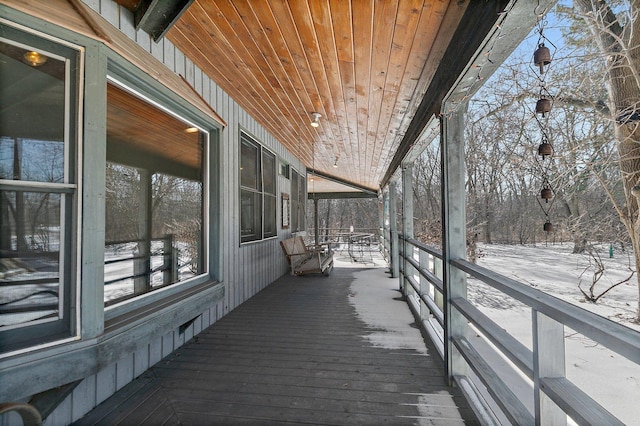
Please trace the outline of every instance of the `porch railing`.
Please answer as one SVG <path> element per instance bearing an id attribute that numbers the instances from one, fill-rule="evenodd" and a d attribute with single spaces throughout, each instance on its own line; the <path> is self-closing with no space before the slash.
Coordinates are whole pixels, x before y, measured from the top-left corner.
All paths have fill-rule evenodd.
<path id="1" fill-rule="evenodd" d="M 348 243 L 349 239 L 354 236 L 370 236 L 372 240 L 379 241 L 379 236 L 380 230 L 377 228 L 318 228 L 319 233 L 318 238 L 321 243 Z M 315 229 L 310 227 L 308 233 L 312 240 L 315 236 Z"/>
<path id="2" fill-rule="evenodd" d="M 455 362 L 466 364 L 468 373 L 453 377 L 467 395 L 485 401 L 485 413 L 499 413 L 493 420 L 504 417 L 513 424 L 566 424 L 568 416 L 579 424 L 614 424 L 624 424 L 565 375 L 565 364 L 564 326 L 569 328 L 635 363 L 640 365 L 640 333 L 516 281 L 462 259 L 451 260 L 451 267 L 463 271 L 470 276 L 530 307 L 532 315 L 532 351 L 463 297 L 448 298 L 443 283 L 442 252 L 416 240 L 399 236 L 400 282 L 408 303 L 437 347 L 443 358 L 455 357 Z M 534 390 L 525 401 L 514 389 L 513 377 L 518 377 Z M 451 332 L 451 320 L 457 321 L 458 332 Z M 481 336 L 483 339 L 473 339 L 469 336 Z"/>
<path id="3" fill-rule="evenodd" d="M 317 240 L 320 244 L 330 243 L 334 251 L 339 250 L 346 251 L 351 261 L 369 263 L 373 262 L 373 253 L 384 251 L 380 243 L 385 240 L 380 237 L 380 229 L 376 228 L 318 228 L 319 234 Z M 309 232 L 308 243 L 311 244 L 316 241 L 315 234 L 315 229 L 311 228 Z"/>
<path id="4" fill-rule="evenodd" d="M 109 273 L 105 272 L 105 298 L 111 304 L 135 296 L 139 293 L 147 290 L 152 286 L 163 286 L 178 282 L 180 266 L 177 249 L 173 234 L 167 234 L 158 238 L 153 238 L 148 241 L 142 239 L 121 241 L 107 241 L 104 248 L 112 253 L 104 262 L 105 267 L 110 266 L 121 269 L 121 272 Z M 107 296 L 107 294 L 116 291 L 111 289 L 121 284 L 129 283 L 133 290 L 122 296 Z M 144 254 L 145 249 L 139 250 L 137 245 L 141 244 L 144 248 L 145 243 L 149 244 L 149 254 Z M 151 283 L 151 277 L 156 274 L 161 274 L 160 282 Z M 118 255 L 120 246 L 124 246 L 124 255 Z"/>

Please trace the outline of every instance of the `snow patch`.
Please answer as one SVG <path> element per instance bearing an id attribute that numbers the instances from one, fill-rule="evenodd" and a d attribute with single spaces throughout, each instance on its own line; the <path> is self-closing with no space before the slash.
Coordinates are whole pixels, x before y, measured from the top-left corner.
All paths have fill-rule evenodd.
<path id="1" fill-rule="evenodd" d="M 395 300 L 402 296 L 398 289 L 398 279 L 380 279 L 380 275 L 385 273 L 381 268 L 362 269 L 354 273 L 355 279 L 350 288 L 349 302 L 354 307 L 359 318 L 371 328 L 371 332 L 364 336 L 373 346 L 389 349 L 412 349 L 421 354 L 426 354 L 427 350 L 420 331 L 406 325 L 414 323 L 414 318 L 404 301 Z"/>

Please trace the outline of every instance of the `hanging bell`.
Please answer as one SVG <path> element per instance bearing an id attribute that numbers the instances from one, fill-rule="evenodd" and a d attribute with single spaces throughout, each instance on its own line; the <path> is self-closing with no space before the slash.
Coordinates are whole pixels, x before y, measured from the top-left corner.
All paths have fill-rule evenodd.
<path id="1" fill-rule="evenodd" d="M 541 198 L 545 200 L 546 204 L 552 197 L 553 199 L 553 191 L 548 187 L 546 187 L 542 189 L 540 194 Z"/>
<path id="2" fill-rule="evenodd" d="M 534 54 L 534 64 L 539 67 L 540 71 L 540 75 L 544 73 L 544 66 L 551 64 L 551 54 L 549 49 L 542 42 L 535 51 Z"/>
<path id="3" fill-rule="evenodd" d="M 553 224 L 548 220 L 544 223 L 543 228 L 543 230 L 546 232 L 553 232 Z"/>
<path id="4" fill-rule="evenodd" d="M 553 148 L 551 144 L 547 142 L 544 142 L 539 145 L 538 150 L 538 155 L 542 156 L 543 160 L 547 157 L 553 155 Z"/>
<path id="5" fill-rule="evenodd" d="M 550 112 L 551 110 L 551 99 L 543 97 L 543 98 L 539 99 L 536 104 L 536 113 L 542 114 L 544 118 L 545 114 Z"/>

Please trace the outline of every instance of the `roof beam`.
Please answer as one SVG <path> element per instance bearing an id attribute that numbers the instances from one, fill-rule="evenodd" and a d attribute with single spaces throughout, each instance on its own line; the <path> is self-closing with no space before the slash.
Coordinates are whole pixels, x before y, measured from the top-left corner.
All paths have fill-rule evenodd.
<path id="1" fill-rule="evenodd" d="M 142 0 L 134 12 L 134 21 L 136 30 L 141 29 L 151 35 L 156 42 L 162 38 L 165 34 L 195 0 Z"/>
<path id="2" fill-rule="evenodd" d="M 367 199 L 378 198 L 377 194 L 366 193 L 360 192 L 318 192 L 314 193 L 308 193 L 307 199 Z"/>
<path id="3" fill-rule="evenodd" d="M 373 189 L 363 186 L 353 182 L 346 181 L 317 170 L 313 169 L 307 168 L 307 175 L 314 175 L 324 179 L 344 185 L 350 187 L 367 194 L 373 195 L 377 198 L 377 191 Z"/>

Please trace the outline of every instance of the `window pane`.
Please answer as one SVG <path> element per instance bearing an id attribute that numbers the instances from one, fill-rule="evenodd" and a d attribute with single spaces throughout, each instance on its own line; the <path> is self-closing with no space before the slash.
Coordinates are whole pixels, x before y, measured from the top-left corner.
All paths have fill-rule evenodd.
<path id="1" fill-rule="evenodd" d="M 0 327 L 24 323 L 45 318 L 58 318 L 60 314 L 60 306 L 61 288 L 60 284 L 61 208 L 62 198 L 61 194 L 55 194 L 34 192 L 0 191 L 0 278 L 3 282 L 2 291 L 0 295 Z"/>
<path id="2" fill-rule="evenodd" d="M 261 190 L 259 183 L 259 147 L 243 138 L 241 145 L 241 157 L 240 161 L 241 179 L 241 186 L 257 190 Z"/>
<path id="3" fill-rule="evenodd" d="M 262 239 L 261 225 L 262 201 L 262 197 L 260 193 L 258 193 L 246 190 L 241 190 L 241 242 L 255 241 L 256 240 Z"/>
<path id="4" fill-rule="evenodd" d="M 203 225 L 204 198 L 203 193 L 203 156 L 206 134 L 181 121 L 115 85 L 109 84 L 107 91 L 107 150 L 106 193 L 105 303 L 110 304 L 206 273 L 204 264 Z"/>
<path id="5" fill-rule="evenodd" d="M 152 182 L 152 215 L 153 219 L 152 228 L 152 254 L 162 253 L 162 256 L 153 256 L 151 267 L 154 272 L 151 281 L 152 286 L 162 285 L 171 282 L 181 281 L 202 273 L 204 269 L 202 262 L 202 183 L 164 174 L 154 174 Z"/>
<path id="6" fill-rule="evenodd" d="M 272 237 L 277 235 L 276 218 L 276 197 L 264 194 L 264 238 Z"/>
<path id="7" fill-rule="evenodd" d="M 141 214 L 143 210 L 140 204 L 140 199 L 142 192 L 140 172 L 135 168 L 107 162 L 106 176 L 105 252 L 105 302 L 134 294 L 134 270 L 137 262 L 144 261 L 135 259 L 140 250 L 139 246 L 143 230 L 141 226 Z"/>
<path id="8" fill-rule="evenodd" d="M 72 314 L 73 305 L 76 249 L 73 238 L 75 228 L 75 172 L 76 106 L 80 104 L 77 78 L 82 69 L 79 65 L 81 53 L 73 48 L 10 26 L 6 22 L 0 22 L 0 162 L 0 176 L 5 182 L 0 192 L 0 352 L 23 348 L 68 337 L 76 332 L 76 318 Z M 63 189 L 61 183 L 70 184 Z"/>
<path id="9" fill-rule="evenodd" d="M 60 183 L 64 183 L 64 141 L 50 141 L 1 137 L 0 142 L 0 179 Z"/>
<path id="10" fill-rule="evenodd" d="M 0 179 L 51 182 L 63 182 L 64 176 L 65 96 L 65 62 L 50 55 L 33 51 L 0 41 L 0 99 L 2 99 L 2 114 L 0 114 Z"/>
<path id="11" fill-rule="evenodd" d="M 299 189 L 298 200 L 299 205 L 298 206 L 298 230 L 301 231 L 305 229 L 306 225 L 305 215 L 306 211 L 306 180 L 300 175 L 298 189 Z"/>
<path id="12" fill-rule="evenodd" d="M 274 155 L 267 151 L 263 149 L 263 178 L 264 192 L 269 194 L 276 195 L 276 159 Z"/>

